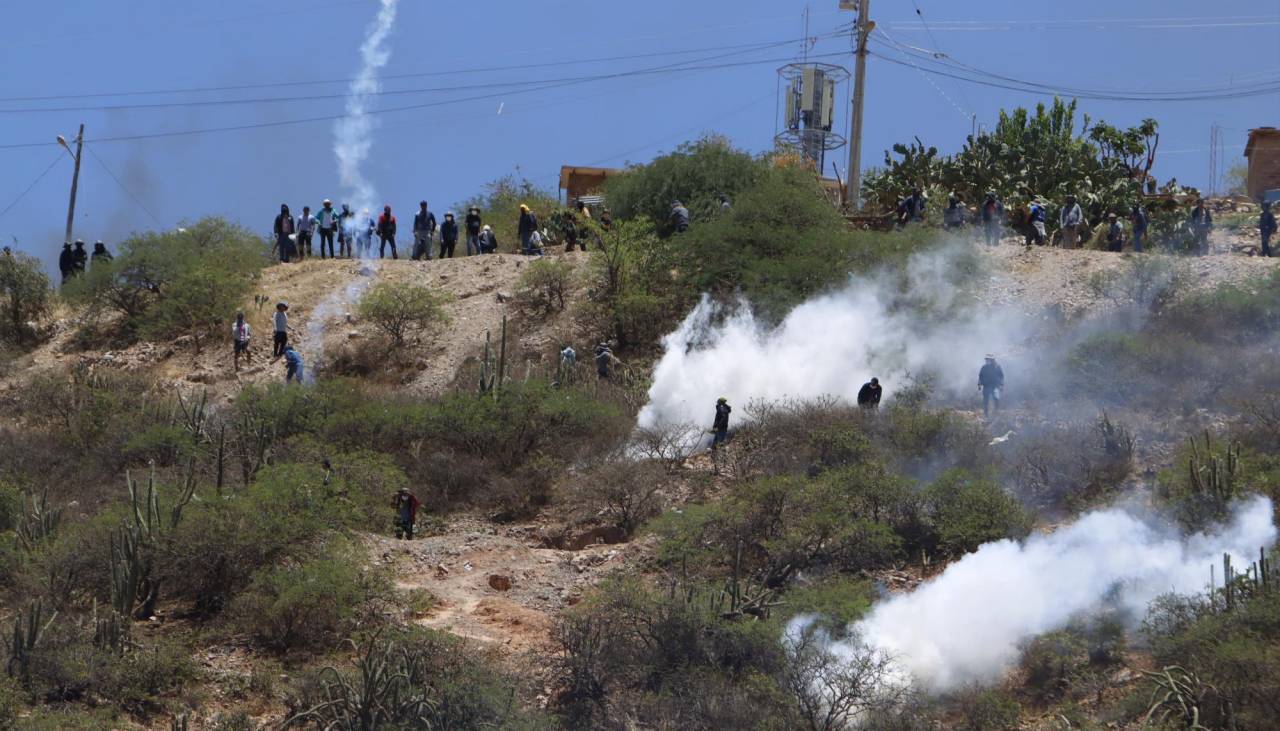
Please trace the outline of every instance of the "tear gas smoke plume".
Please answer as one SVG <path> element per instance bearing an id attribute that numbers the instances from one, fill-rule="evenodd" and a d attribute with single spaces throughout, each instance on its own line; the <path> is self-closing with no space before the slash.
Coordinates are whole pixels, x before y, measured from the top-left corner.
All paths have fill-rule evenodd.
<path id="1" fill-rule="evenodd" d="M 373 184 L 362 174 L 361 167 L 367 158 L 372 144 L 372 134 L 376 121 L 366 113 L 374 94 L 380 90 L 379 72 L 390 59 L 390 49 L 384 45 L 396 16 L 397 0 L 381 0 L 378 14 L 367 30 L 361 49 L 362 64 L 359 72 L 351 83 L 346 103 L 346 116 L 336 122 L 334 128 L 334 151 L 338 161 L 341 184 L 350 192 L 351 208 L 356 211 L 366 208 L 377 210 L 376 192 Z"/>
<path id="2" fill-rule="evenodd" d="M 880 378 L 887 398 L 913 376 L 931 372 L 940 391 L 953 394 L 974 392 L 985 353 L 1005 354 L 1028 337 L 1035 325 L 1028 316 L 1010 309 L 978 311 L 960 307 L 959 292 L 952 275 L 964 255 L 959 247 L 915 256 L 907 263 L 904 286 L 901 275 L 887 272 L 871 277 L 852 277 L 842 289 L 810 300 L 793 309 L 779 325 L 769 329 L 757 321 L 746 302 L 720 322 L 720 307 L 705 297 L 675 332 L 664 338 L 665 354 L 656 367 L 648 402 L 638 418 L 641 428 L 707 420 L 710 396 L 726 395 L 733 404 L 754 400 L 806 399 L 832 394 L 854 402 L 859 387 L 873 376 Z"/>
<path id="3" fill-rule="evenodd" d="M 366 290 L 376 279 L 379 259 L 367 262 L 358 262 L 343 268 L 350 270 L 345 274 L 348 278 L 345 285 L 330 292 L 311 312 L 306 325 L 307 337 L 301 348 L 305 366 L 303 377 L 305 383 L 314 383 L 317 370 L 321 364 L 323 352 L 323 336 L 331 322 L 338 319 L 347 320 Z"/>
<path id="4" fill-rule="evenodd" d="M 1007 540 L 985 544 L 909 594 L 899 595 L 877 604 L 866 618 L 853 625 L 855 638 L 894 658 L 899 668 L 930 690 L 945 691 L 973 682 L 989 682 L 998 679 L 1017 661 L 1021 644 L 1044 633 L 1065 627 L 1073 619 L 1117 602 L 1135 618 L 1143 616 L 1150 602 L 1164 592 L 1192 593 L 1207 587 L 1210 569 L 1226 552 L 1244 566 L 1260 547 L 1273 545 L 1277 535 L 1269 499 L 1259 497 L 1237 504 L 1229 523 L 1214 531 L 1182 538 L 1123 508 L 1113 508 L 1090 513 L 1050 534 L 1036 534 L 1021 543 Z M 800 618 L 787 631 L 800 632 L 810 619 Z M 852 651 L 853 646 L 836 643 L 835 652 Z"/>

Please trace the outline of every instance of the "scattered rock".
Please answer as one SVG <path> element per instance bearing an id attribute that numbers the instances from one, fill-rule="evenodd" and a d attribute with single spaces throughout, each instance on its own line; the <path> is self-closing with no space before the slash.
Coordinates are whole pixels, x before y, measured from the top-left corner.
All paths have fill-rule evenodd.
<path id="1" fill-rule="evenodd" d="M 357 339 L 362 337 L 361 333 L 357 331 L 353 330 L 347 333 L 347 339 Z"/>
<path id="2" fill-rule="evenodd" d="M 505 303 L 510 301 L 513 299 L 513 295 L 508 292 L 498 291 L 496 294 L 496 300 L 500 303 Z"/>
<path id="3" fill-rule="evenodd" d="M 510 591 L 512 584 L 511 577 L 495 574 L 488 577 L 488 583 L 490 587 L 498 591 Z"/>
<path id="4" fill-rule="evenodd" d="M 447 577 L 450 573 L 448 569 L 442 563 L 438 563 L 435 568 L 435 574 L 437 579 L 443 579 Z"/>

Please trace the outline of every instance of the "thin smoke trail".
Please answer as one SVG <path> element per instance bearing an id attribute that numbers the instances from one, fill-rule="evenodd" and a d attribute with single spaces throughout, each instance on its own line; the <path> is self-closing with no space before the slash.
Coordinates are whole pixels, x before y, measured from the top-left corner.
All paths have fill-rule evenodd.
<path id="1" fill-rule="evenodd" d="M 350 192 L 352 210 L 359 211 L 365 208 L 376 210 L 376 191 L 372 183 L 364 175 L 361 169 L 370 152 L 376 120 L 367 113 L 374 94 L 381 89 L 378 73 L 390 59 L 390 49 L 385 45 L 396 16 L 397 0 L 381 0 L 380 10 L 368 28 L 361 49 L 362 64 L 359 72 L 350 84 L 346 105 L 346 115 L 334 124 L 334 152 L 337 157 L 341 184 Z"/>

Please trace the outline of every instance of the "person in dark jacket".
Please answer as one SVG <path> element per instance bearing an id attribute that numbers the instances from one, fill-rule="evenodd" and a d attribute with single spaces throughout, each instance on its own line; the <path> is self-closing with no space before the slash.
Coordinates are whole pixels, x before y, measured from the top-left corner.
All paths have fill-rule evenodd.
<path id="1" fill-rule="evenodd" d="M 519 208 L 520 212 L 518 223 L 518 233 L 521 244 L 521 253 L 525 255 L 530 255 L 534 253 L 532 249 L 531 242 L 533 235 L 538 230 L 538 220 L 536 216 L 526 204 L 521 204 Z"/>
<path id="2" fill-rule="evenodd" d="M 574 250 L 575 246 L 579 246 L 581 251 L 587 251 L 586 242 L 579 229 L 577 216 L 571 211 L 566 211 L 563 218 L 563 227 L 566 243 L 565 251 L 570 252 Z"/>
<path id="3" fill-rule="evenodd" d="M 1112 213 L 1108 215 L 1108 226 L 1107 239 L 1108 251 L 1120 253 L 1123 249 L 1124 238 L 1123 227 L 1119 222 L 1117 214 Z"/>
<path id="4" fill-rule="evenodd" d="M 398 258 L 395 239 L 397 225 L 390 206 L 386 205 L 382 214 L 378 219 L 377 224 L 377 231 L 380 241 L 380 258 L 384 258 L 387 244 L 389 243 L 391 247 L 392 255 L 393 260 Z"/>
<path id="5" fill-rule="evenodd" d="M 1270 245 L 1271 238 L 1277 232 L 1277 220 L 1272 208 L 1272 203 L 1268 201 L 1263 203 L 1259 220 L 1259 230 L 1261 238 L 1261 252 L 1262 256 L 1268 257 L 1272 256 Z"/>
<path id="6" fill-rule="evenodd" d="M 69 279 L 74 275 L 74 256 L 70 242 L 65 242 L 59 257 L 59 267 L 62 284 L 66 284 Z"/>
<path id="7" fill-rule="evenodd" d="M 274 219 L 273 232 L 276 238 L 276 246 L 281 262 L 286 263 L 290 261 L 293 255 L 293 240 L 291 236 L 295 233 L 294 222 L 287 204 L 282 204 L 279 215 Z"/>
<path id="8" fill-rule="evenodd" d="M 1002 368 L 996 361 L 995 356 L 990 354 L 985 357 L 985 362 L 979 372 L 978 385 L 983 394 L 983 402 L 984 416 L 989 415 L 989 405 L 994 401 L 996 412 L 1000 410 L 1000 401 L 1004 383 L 1004 376 Z"/>
<path id="9" fill-rule="evenodd" d="M 302 383 L 304 365 L 300 354 L 294 349 L 292 345 L 285 346 L 284 354 L 286 366 L 286 383 Z"/>
<path id="10" fill-rule="evenodd" d="M 1205 206 L 1203 200 L 1198 200 L 1196 205 L 1193 209 L 1190 217 L 1191 225 L 1195 238 L 1196 253 L 1203 256 L 1209 254 L 1209 236 L 1213 226 L 1212 212 Z"/>
<path id="11" fill-rule="evenodd" d="M 497 252 L 498 243 L 496 236 L 492 230 L 492 227 L 486 224 L 482 226 L 481 231 L 477 239 L 477 246 L 480 254 L 491 254 Z"/>
<path id="12" fill-rule="evenodd" d="M 440 250 L 440 258 L 453 258 L 459 234 L 458 226 L 456 221 L 452 212 L 445 212 L 444 220 L 440 227 L 440 235 L 441 239 Z"/>
<path id="13" fill-rule="evenodd" d="M 75 274 L 82 274 L 87 270 L 88 258 L 88 253 L 85 249 L 85 244 L 83 240 L 77 239 L 73 251 L 73 269 Z"/>
<path id="14" fill-rule="evenodd" d="M 608 342 L 602 342 L 595 348 L 594 355 L 598 378 L 608 380 L 611 375 L 611 366 L 616 363 L 621 363 L 613 354 L 610 346 Z"/>
<path id="15" fill-rule="evenodd" d="M 926 200 L 921 189 L 915 188 L 910 196 L 904 199 L 900 207 L 900 220 L 903 226 L 909 223 L 923 222 L 925 216 Z"/>
<path id="16" fill-rule="evenodd" d="M 1143 241 L 1146 235 L 1149 223 L 1148 217 L 1145 211 L 1140 204 L 1135 204 L 1132 209 L 1130 216 L 1132 231 L 1132 243 L 1134 253 L 1141 253 L 1143 250 Z"/>
<path id="17" fill-rule="evenodd" d="M 113 261 L 113 256 L 106 248 L 104 242 L 98 240 L 94 245 L 94 249 L 91 255 L 91 264 L 95 267 L 102 263 Z"/>
<path id="18" fill-rule="evenodd" d="M 677 200 L 672 203 L 671 220 L 672 224 L 676 233 L 682 233 L 686 231 L 690 224 L 690 214 L 688 210 L 681 201 Z"/>
<path id="19" fill-rule="evenodd" d="M 416 521 L 416 514 L 420 506 L 420 502 L 406 487 L 400 487 L 393 499 L 393 506 L 396 512 L 395 523 L 396 538 L 412 540 Z"/>
<path id="20" fill-rule="evenodd" d="M 727 398 L 722 396 L 717 401 L 715 407 L 715 413 L 712 430 L 713 436 L 711 447 L 713 453 L 726 440 L 730 414 L 732 410 L 730 405 L 727 402 Z"/>
<path id="21" fill-rule="evenodd" d="M 1004 208 L 1002 203 L 996 196 L 995 192 L 988 192 L 981 209 L 981 215 L 983 223 L 986 243 L 989 247 L 999 245 Z"/>
<path id="22" fill-rule="evenodd" d="M 878 378 L 873 377 L 870 381 L 864 384 L 861 388 L 857 396 L 857 402 L 860 407 L 870 410 L 877 409 L 880 403 L 882 394 L 882 388 L 879 383 Z"/>
<path id="23" fill-rule="evenodd" d="M 960 201 L 956 193 L 951 193 L 948 198 L 948 204 L 943 212 L 943 224 L 945 229 L 956 229 L 962 227 L 965 223 L 967 212 L 966 208 Z"/>
<path id="24" fill-rule="evenodd" d="M 434 258 L 433 243 L 437 225 L 436 216 L 429 210 L 427 201 L 421 201 L 419 211 L 414 215 L 413 227 L 414 244 L 411 255 L 412 260 L 429 260 Z"/>
<path id="25" fill-rule="evenodd" d="M 482 254 L 479 244 L 479 236 L 482 229 L 482 219 L 478 207 L 472 206 L 469 209 L 464 221 L 466 236 L 466 252 L 468 256 Z"/>

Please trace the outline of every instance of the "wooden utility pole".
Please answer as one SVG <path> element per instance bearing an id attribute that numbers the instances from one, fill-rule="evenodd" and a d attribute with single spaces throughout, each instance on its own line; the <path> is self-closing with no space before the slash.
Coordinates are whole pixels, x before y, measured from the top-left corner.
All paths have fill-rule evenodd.
<path id="1" fill-rule="evenodd" d="M 81 161 L 81 156 L 84 138 L 84 123 L 79 125 L 79 131 L 76 141 L 76 149 L 74 155 L 74 169 L 70 192 L 70 196 L 65 235 L 65 243 L 73 242 L 73 228 L 76 199 Z M 71 152 L 64 139 L 59 136 L 59 142 Z"/>
<path id="2" fill-rule="evenodd" d="M 869 18 L 869 0 L 858 0 L 857 11 L 855 63 L 854 85 L 849 143 L 850 153 L 848 175 L 847 197 L 855 210 L 861 210 L 862 204 L 860 195 L 861 177 L 861 150 L 865 88 L 865 78 L 868 36 L 874 25 Z M 852 3 L 847 0 L 842 0 L 841 7 L 851 9 Z"/>

